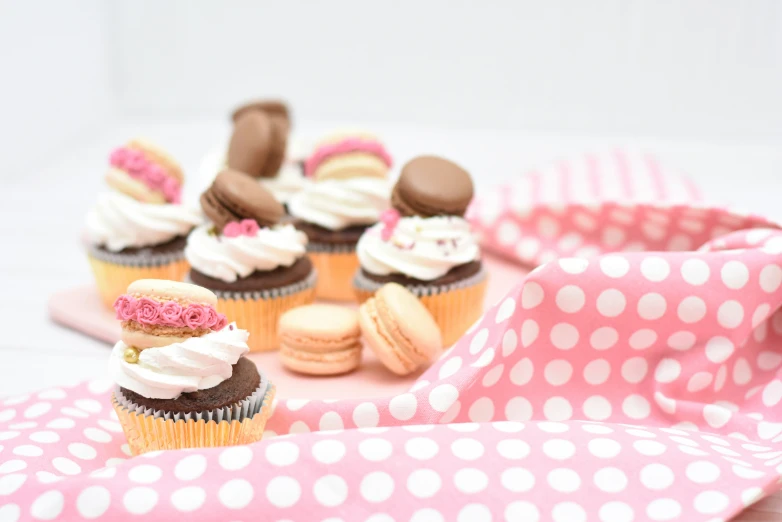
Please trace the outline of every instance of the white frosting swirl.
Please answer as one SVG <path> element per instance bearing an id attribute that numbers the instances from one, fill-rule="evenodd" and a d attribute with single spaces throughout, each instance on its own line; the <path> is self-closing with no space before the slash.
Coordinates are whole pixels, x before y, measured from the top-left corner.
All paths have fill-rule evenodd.
<path id="1" fill-rule="evenodd" d="M 362 177 L 356 178 L 326 180 L 311 184 L 303 191 L 295 195 L 288 203 L 289 212 L 296 217 L 330 230 L 340 230 L 351 226 L 372 224 L 378 221 L 382 212 L 388 208 L 391 187 L 387 180 L 379 178 Z"/>
<path id="2" fill-rule="evenodd" d="M 269 271 L 281 266 L 290 266 L 306 252 L 307 236 L 290 225 L 279 225 L 272 228 L 262 228 L 253 236 L 228 237 L 211 233 L 211 225 L 205 225 L 195 229 L 190 235 L 185 250 L 185 257 L 193 268 L 208 276 L 228 282 L 233 282 L 240 278 L 246 277 L 255 271 Z"/>
<path id="3" fill-rule="evenodd" d="M 145 349 L 140 352 L 138 363 L 131 364 L 124 361 L 123 354 L 127 346 L 121 341 L 114 346 L 110 359 L 109 370 L 112 379 L 120 386 L 151 399 L 175 399 L 181 394 L 212 388 L 232 376 L 232 367 L 249 349 L 247 344 L 248 332 L 237 328 L 234 323 L 221 330 L 162 347 Z"/>
<path id="4" fill-rule="evenodd" d="M 304 189 L 310 182 L 303 174 L 300 166 L 286 161 L 275 178 L 261 178 L 261 184 L 270 191 L 277 201 L 281 203 L 286 203 L 296 194 Z"/>
<path id="5" fill-rule="evenodd" d="M 441 277 L 454 267 L 480 259 L 480 251 L 476 237 L 472 233 L 469 223 L 463 218 L 451 216 L 442 216 L 423 218 L 417 216 L 400 218 L 391 236 L 387 241 L 382 238 L 383 223 L 379 223 L 366 231 L 361 237 L 357 246 L 357 254 L 362 268 L 373 274 L 382 275 L 400 273 L 412 278 L 428 281 Z"/>
<path id="6" fill-rule="evenodd" d="M 103 246 L 114 253 L 129 247 L 142 247 L 162 244 L 179 236 L 186 236 L 192 228 L 203 222 L 203 217 L 199 210 L 179 204 L 157 204 L 143 203 L 118 192 L 109 192 L 99 196 L 98 203 L 88 214 L 86 220 L 86 230 L 87 240 L 93 244 Z"/>

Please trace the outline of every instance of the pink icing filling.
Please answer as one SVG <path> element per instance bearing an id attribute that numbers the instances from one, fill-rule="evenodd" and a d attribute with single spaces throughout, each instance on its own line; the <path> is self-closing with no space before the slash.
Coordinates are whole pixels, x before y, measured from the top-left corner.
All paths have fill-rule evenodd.
<path id="1" fill-rule="evenodd" d="M 181 185 L 175 178 L 168 176 L 165 170 L 159 165 L 147 159 L 143 152 L 125 147 L 121 147 L 114 150 L 110 156 L 110 165 L 126 172 L 133 178 L 143 183 L 152 190 L 161 192 L 168 203 L 181 203 Z"/>
<path id="2" fill-rule="evenodd" d="M 133 320 L 144 325 L 154 325 L 192 328 L 190 329 L 207 328 L 214 330 L 220 330 L 226 326 L 227 322 L 226 316 L 217 312 L 214 308 L 208 305 L 194 304 L 183 307 L 174 301 L 160 302 L 144 297 L 137 299 L 129 295 L 122 295 L 115 300 L 116 319 L 121 320 Z"/>
<path id="3" fill-rule="evenodd" d="M 306 176 L 312 176 L 319 165 L 332 156 L 352 152 L 363 152 L 375 155 L 379 158 L 390 168 L 392 164 L 391 157 L 382 144 L 374 140 L 367 140 L 359 138 L 348 138 L 337 143 L 324 145 L 318 148 L 306 161 L 304 166 Z"/>
<path id="4" fill-rule="evenodd" d="M 226 225 L 223 230 L 223 235 L 230 238 L 238 237 L 243 235 L 251 237 L 256 235 L 260 229 L 259 225 L 256 221 L 249 219 L 245 219 L 240 222 L 231 222 Z"/>

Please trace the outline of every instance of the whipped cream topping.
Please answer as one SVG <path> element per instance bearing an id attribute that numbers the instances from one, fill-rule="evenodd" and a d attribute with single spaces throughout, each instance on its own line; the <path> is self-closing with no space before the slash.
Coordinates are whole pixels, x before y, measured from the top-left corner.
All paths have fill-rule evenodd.
<path id="1" fill-rule="evenodd" d="M 303 191 L 295 195 L 288 203 L 289 212 L 296 217 L 330 230 L 340 230 L 352 226 L 373 224 L 378 221 L 382 212 L 388 208 L 391 186 L 387 180 L 379 178 L 362 177 L 356 178 L 326 180 L 312 183 Z"/>
<path id="2" fill-rule="evenodd" d="M 464 218 L 452 216 L 439 216 L 427 218 L 416 217 L 403 217 L 394 223 L 379 223 L 366 231 L 359 240 L 357 247 L 357 254 L 362 268 L 375 275 L 387 275 L 397 273 L 420 280 L 429 281 L 443 276 L 454 267 L 480 259 L 480 248 L 469 224 Z"/>
<path id="3" fill-rule="evenodd" d="M 265 178 L 261 179 L 261 184 L 271 192 L 277 201 L 284 204 L 288 202 L 294 195 L 307 187 L 311 182 L 303 174 L 300 166 L 287 160 L 275 178 Z"/>
<path id="4" fill-rule="evenodd" d="M 211 225 L 205 225 L 195 229 L 190 235 L 185 250 L 185 257 L 194 269 L 206 275 L 229 283 L 248 276 L 255 271 L 269 271 L 281 266 L 290 266 L 306 252 L 307 236 L 290 225 L 279 225 L 272 228 L 261 228 L 252 236 L 242 235 L 231 237 L 213 234 Z"/>
<path id="5" fill-rule="evenodd" d="M 115 252 L 131 247 L 142 247 L 162 244 L 179 236 L 185 236 L 196 226 L 203 222 L 203 216 L 199 210 L 181 204 L 152 204 L 140 202 L 119 192 L 109 192 L 99 196 L 98 202 L 88 214 L 86 220 L 86 234 L 88 242 L 104 247 L 110 251 Z"/>
<path id="6" fill-rule="evenodd" d="M 120 341 L 115 345 L 110 356 L 109 369 L 111 377 L 119 386 L 151 399 L 175 399 L 181 394 L 212 388 L 232 376 L 232 367 L 240 357 L 249 351 L 247 340 L 249 336 L 248 332 L 237 328 L 234 323 L 221 330 L 162 347 L 145 349 L 140 352 L 138 362 L 133 365 L 124 361 L 123 354 L 128 345 Z"/>

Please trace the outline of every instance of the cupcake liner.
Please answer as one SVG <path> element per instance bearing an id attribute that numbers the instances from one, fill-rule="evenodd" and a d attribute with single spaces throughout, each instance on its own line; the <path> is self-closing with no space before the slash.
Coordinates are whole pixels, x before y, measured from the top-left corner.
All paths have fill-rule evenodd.
<path id="1" fill-rule="evenodd" d="M 407 286 L 406 288 L 419 298 L 422 303 L 431 312 L 441 331 L 444 348 L 448 347 L 455 343 L 481 316 L 483 312 L 483 305 L 488 278 L 486 273 L 483 269 L 475 275 L 458 282 L 446 285 L 421 285 Z M 353 282 L 355 294 L 360 304 L 370 298 L 384 284 L 370 280 L 358 271 L 355 275 Z"/>
<path id="2" fill-rule="evenodd" d="M 164 279 L 176 281 L 183 281 L 190 268 L 189 263 L 184 259 L 170 261 L 164 264 L 143 266 L 126 265 L 96 258 L 91 252 L 89 256 L 89 261 L 93 271 L 100 296 L 105 306 L 111 309 L 117 297 L 125 293 L 129 284 L 139 279 Z"/>
<path id="3" fill-rule="evenodd" d="M 307 253 L 311 258 L 313 253 L 355 253 L 356 249 L 356 243 L 339 244 L 319 243 L 311 242 L 307 244 Z"/>
<path id="4" fill-rule="evenodd" d="M 131 452 L 135 456 L 146 452 L 160 450 L 228 446 L 252 443 L 261 440 L 266 423 L 271 413 L 276 387 L 261 374 L 261 384 L 250 396 L 233 406 L 200 412 L 182 414 L 144 408 L 131 402 L 117 389 L 112 395 L 112 403 L 127 439 Z"/>
<path id="5" fill-rule="evenodd" d="M 111 252 L 93 245 L 89 247 L 89 255 L 93 258 L 106 262 L 125 266 L 140 267 L 152 267 L 165 265 L 185 259 L 184 250 L 161 253 L 152 253 L 146 251 L 131 253 Z"/>
<path id="6" fill-rule="evenodd" d="M 278 325 L 279 320 L 283 313 L 293 308 L 312 303 L 315 299 L 315 288 L 318 277 L 318 271 L 314 270 L 305 280 L 287 286 L 269 290 L 250 292 L 236 292 L 214 291 L 218 298 L 217 308 L 218 312 L 225 314 L 230 322 L 235 322 L 250 333 L 248 344 L 250 351 L 257 352 L 275 350 L 279 348 Z"/>
<path id="7" fill-rule="evenodd" d="M 318 272 L 319 276 L 316 288 L 316 296 L 321 299 L 339 301 L 355 301 L 356 296 L 352 284 L 353 277 L 359 267 L 359 260 L 353 249 L 343 252 L 336 251 L 332 252 L 310 252 L 308 255 Z"/>

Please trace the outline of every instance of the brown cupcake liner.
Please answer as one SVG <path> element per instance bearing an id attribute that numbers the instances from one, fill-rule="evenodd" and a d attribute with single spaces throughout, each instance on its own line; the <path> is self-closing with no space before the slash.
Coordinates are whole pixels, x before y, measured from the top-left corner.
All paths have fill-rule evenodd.
<path id="1" fill-rule="evenodd" d="M 261 384 L 250 396 L 233 406 L 201 412 L 182 414 L 144 408 L 134 404 L 124 397 L 118 388 L 112 395 L 112 404 L 128 441 L 132 455 L 138 455 L 146 452 L 160 450 L 227 446 L 247 444 L 261 440 L 266 423 L 271 413 L 276 387 L 261 374 Z"/>
<path id="2" fill-rule="evenodd" d="M 354 250 L 342 252 L 310 252 L 308 255 L 317 271 L 319 276 L 316 288 L 316 296 L 321 299 L 329 300 L 354 302 L 356 298 L 352 283 L 354 275 L 359 267 L 359 260 Z"/>
<path id="3" fill-rule="evenodd" d="M 239 327 L 249 332 L 248 344 L 250 351 L 258 352 L 275 350 L 279 348 L 278 324 L 282 314 L 293 308 L 314 302 L 315 298 L 315 286 L 319 277 L 317 271 L 313 270 L 311 274 L 303 281 L 275 289 L 252 292 L 238 292 L 214 291 L 218 298 L 217 311 L 226 315 L 230 322 L 236 322 Z"/>
<path id="4" fill-rule="evenodd" d="M 165 264 L 144 266 L 123 265 L 95 258 L 91 252 L 88 257 L 95 277 L 97 287 L 104 305 L 111 309 L 117 297 L 125 293 L 128 285 L 139 279 L 164 279 L 176 281 L 183 281 L 190 268 L 189 263 L 183 258 L 179 260 L 171 261 Z"/>
<path id="5" fill-rule="evenodd" d="M 441 331 L 444 348 L 448 347 L 458 341 L 462 336 L 483 314 L 483 305 L 488 278 L 486 273 L 483 269 L 473 276 L 449 285 L 411 285 L 405 287 L 416 295 L 433 316 Z M 384 284 L 370 280 L 358 271 L 353 279 L 354 291 L 360 304 L 371 297 Z"/>

